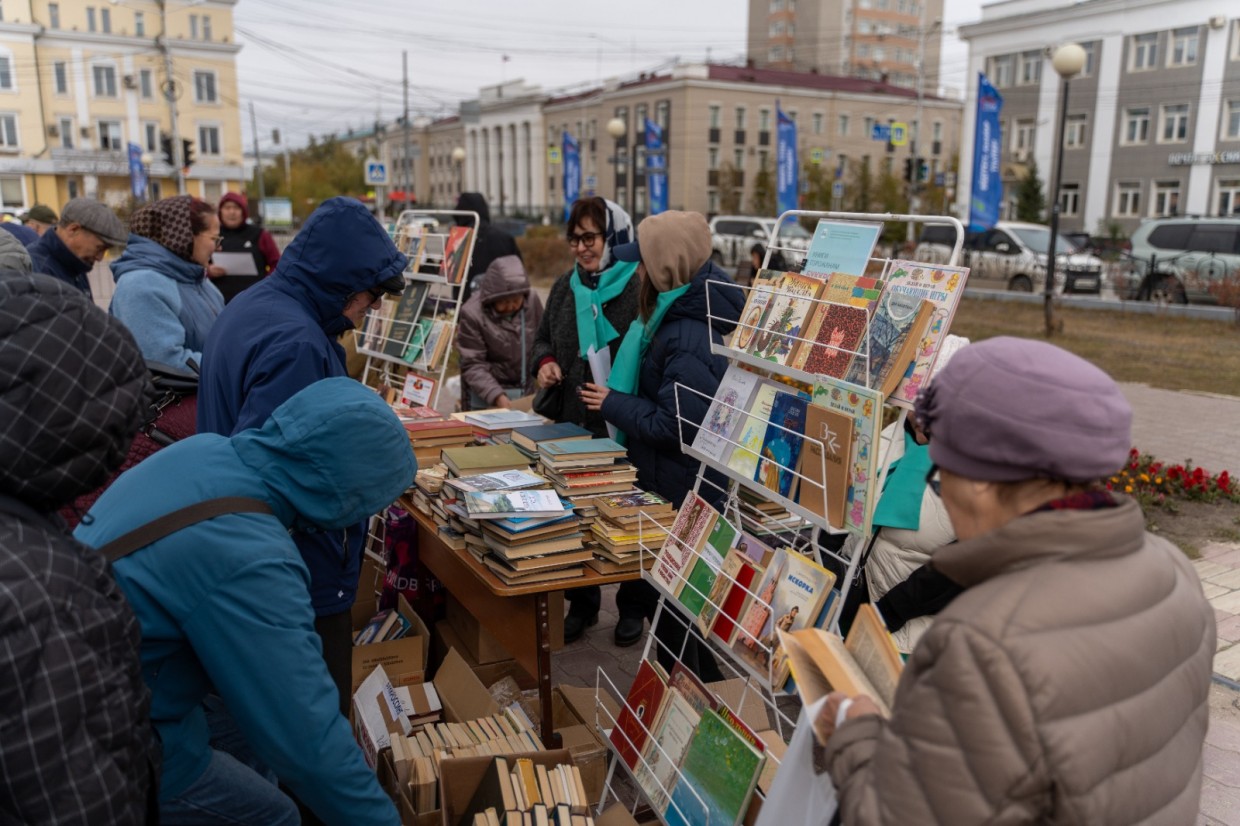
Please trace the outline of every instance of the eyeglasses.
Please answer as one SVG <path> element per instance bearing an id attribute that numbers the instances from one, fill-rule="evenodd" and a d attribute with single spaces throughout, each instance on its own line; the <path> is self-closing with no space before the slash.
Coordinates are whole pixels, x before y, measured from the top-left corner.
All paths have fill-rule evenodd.
<path id="1" fill-rule="evenodd" d="M 588 247 L 593 245 L 596 240 L 602 237 L 602 233 L 592 232 L 587 232 L 579 234 L 570 234 L 566 237 L 570 247 L 574 247 L 580 245 Z"/>
<path id="2" fill-rule="evenodd" d="M 939 476 L 939 469 L 936 463 L 929 468 L 926 477 L 926 483 L 935 496 L 941 498 L 941 480 Z"/>
<path id="3" fill-rule="evenodd" d="M 215 236 L 207 236 L 207 238 L 213 241 L 213 245 L 215 249 L 219 249 L 222 247 L 222 243 L 223 239 L 221 235 L 217 235 Z"/>

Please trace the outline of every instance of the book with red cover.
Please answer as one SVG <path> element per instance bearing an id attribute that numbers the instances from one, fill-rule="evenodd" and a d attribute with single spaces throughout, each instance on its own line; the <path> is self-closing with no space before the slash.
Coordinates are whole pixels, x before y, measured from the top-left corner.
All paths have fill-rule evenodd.
<path id="1" fill-rule="evenodd" d="M 744 559 L 739 559 L 733 564 L 739 564 L 739 568 L 734 575 L 735 583 L 729 590 L 723 600 L 720 611 L 713 626 L 712 633 L 726 643 L 731 644 L 735 636 L 737 622 L 749 600 L 750 595 L 747 589 L 752 589 L 759 570 L 757 566 Z M 734 551 L 729 557 L 742 556 L 739 552 Z"/>
<path id="2" fill-rule="evenodd" d="M 645 747 L 649 734 L 667 692 L 667 683 L 663 676 L 649 660 L 643 660 L 612 732 L 611 739 L 621 758 L 631 770 L 635 768 L 640 754 Z"/>
<path id="3" fill-rule="evenodd" d="M 794 366 L 816 375 L 824 374 L 839 378 L 846 372 L 865 335 L 869 315 L 864 308 L 840 304 L 827 303 L 819 305 L 808 335 L 814 341 L 814 345 L 804 344 L 797 354 L 797 362 Z"/>
<path id="4" fill-rule="evenodd" d="M 450 229 L 446 242 L 444 254 L 441 264 L 440 273 L 451 284 L 460 284 L 463 280 L 469 261 L 466 255 L 472 230 L 470 227 L 455 226 Z"/>

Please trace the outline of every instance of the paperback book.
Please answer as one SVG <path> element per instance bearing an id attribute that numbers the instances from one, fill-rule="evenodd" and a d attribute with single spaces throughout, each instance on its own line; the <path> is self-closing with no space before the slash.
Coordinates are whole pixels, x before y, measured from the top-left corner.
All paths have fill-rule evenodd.
<path id="1" fill-rule="evenodd" d="M 775 292 L 764 312 L 763 328 L 753 337 L 747 352 L 752 356 L 782 365 L 788 364 L 801 344 L 800 339 L 807 320 L 815 306 L 815 301 L 823 286 L 822 280 L 794 273 L 785 273 L 779 282 Z"/>
<path id="2" fill-rule="evenodd" d="M 749 742 L 715 710 L 708 710 L 702 715 L 682 761 L 679 777 L 664 815 L 668 826 L 737 826 L 746 812 L 764 760 L 764 755 Z"/>
<path id="3" fill-rule="evenodd" d="M 928 380 L 938 355 L 940 344 L 948 332 L 966 285 L 969 272 L 968 268 L 930 265 L 900 260 L 895 260 L 889 263 L 885 277 L 888 290 L 924 299 L 932 305 L 931 318 L 915 349 L 913 361 L 890 395 L 889 401 L 894 404 L 911 407 L 921 389 Z"/>
<path id="4" fill-rule="evenodd" d="M 779 392 L 772 404 L 768 424 L 763 437 L 760 458 L 754 479 L 784 497 L 793 497 L 798 481 L 796 473 L 804 441 L 806 409 L 809 401 L 804 395 L 796 392 L 791 393 Z"/>
<path id="5" fill-rule="evenodd" d="M 804 273 L 825 275 L 835 273 L 864 276 L 870 263 L 874 248 L 883 228 L 882 223 L 845 222 L 822 219 L 817 226 L 810 244 L 804 266 Z"/>
<path id="6" fill-rule="evenodd" d="M 610 738 L 622 761 L 631 769 L 635 768 L 648 740 L 648 734 L 662 706 L 667 688 L 667 682 L 661 668 L 650 660 L 643 659 L 611 733 Z"/>
<path id="7" fill-rule="evenodd" d="M 464 496 L 464 501 L 470 517 L 474 519 L 497 519 L 554 517 L 565 513 L 566 508 L 555 491 L 549 490 L 508 490 L 491 492 L 467 492 Z M 566 509 L 571 512 L 571 507 Z"/>
<path id="8" fill-rule="evenodd" d="M 738 534 L 737 529 L 726 519 L 720 516 L 715 521 L 705 543 L 702 547 L 688 574 L 687 582 L 679 595 L 679 600 L 690 613 L 697 617 L 704 611 L 715 581 L 723 564 L 725 555 L 729 552 Z"/>
<path id="9" fill-rule="evenodd" d="M 877 390 L 886 398 L 891 394 L 913 360 L 916 348 L 930 321 L 933 305 L 919 297 L 891 290 L 889 284 L 870 323 L 865 352 L 868 356 L 868 365 L 865 359 L 855 357 L 846 377 L 849 382 Z"/>
<path id="10" fill-rule="evenodd" d="M 853 385 L 828 377 L 823 377 L 814 386 L 813 403 L 852 418 L 852 441 L 849 453 L 849 466 L 844 527 L 851 532 L 869 535 L 875 502 L 872 488 L 876 481 L 879 445 L 878 439 L 882 410 L 882 397 L 878 392 Z"/>
<path id="11" fill-rule="evenodd" d="M 700 720 L 700 714 L 683 694 L 674 687 L 669 687 L 660 715 L 651 728 L 652 737 L 648 742 L 643 753 L 643 761 L 636 774 L 636 780 L 650 801 L 653 808 L 660 813 L 665 813 L 677 775 L 676 771 L 691 741 Z"/>
<path id="12" fill-rule="evenodd" d="M 765 312 L 770 303 L 778 283 L 783 274 L 773 270 L 764 269 L 757 272 L 750 286 L 745 305 L 742 311 L 741 321 L 733 335 L 730 345 L 738 350 L 747 351 L 756 335 L 762 330 Z"/>
<path id="13" fill-rule="evenodd" d="M 689 493 L 681 507 L 668 537 L 664 542 L 652 571 L 653 578 L 674 597 L 679 595 L 683 587 L 692 562 L 705 543 L 719 515 L 713 507 L 698 495 Z"/>
<path id="14" fill-rule="evenodd" d="M 809 404 L 806 415 L 806 440 L 802 451 L 800 471 L 802 476 L 798 502 L 836 528 L 843 528 L 849 480 L 851 446 L 853 442 L 853 418 L 819 404 Z"/>
<path id="15" fill-rule="evenodd" d="M 817 306 L 803 343 L 792 366 L 812 374 L 842 377 L 857 354 L 865 338 L 869 315 L 865 309 L 849 305 L 830 303 L 822 303 Z"/>
<path id="16" fill-rule="evenodd" d="M 412 344 L 428 288 L 426 282 L 407 282 L 399 300 L 395 304 L 386 333 L 382 338 L 382 353 L 393 358 L 404 358 L 406 352 Z"/>
<path id="17" fill-rule="evenodd" d="M 786 386 L 767 380 L 760 380 L 753 393 L 748 405 L 746 415 L 738 428 L 734 440 L 736 444 L 726 462 L 728 467 L 745 478 L 753 479 L 756 473 L 763 439 L 777 393 Z"/>
<path id="18" fill-rule="evenodd" d="M 784 640 L 797 690 L 806 706 L 832 691 L 840 691 L 850 695 L 865 694 L 872 698 L 885 716 L 889 716 L 898 683 L 903 670 L 903 660 L 895 643 L 872 604 L 864 603 L 860 607 L 847 636 L 844 640 L 821 629 L 811 628 L 787 633 Z"/>
<path id="19" fill-rule="evenodd" d="M 737 365 L 730 365 L 720 383 L 705 418 L 694 439 L 693 448 L 703 453 L 716 462 L 725 463 L 734 446 L 733 442 L 753 393 L 760 381 L 757 375 Z"/>
<path id="20" fill-rule="evenodd" d="M 450 229 L 444 248 L 443 257 L 441 264 L 440 273 L 451 284 L 459 284 L 463 281 L 469 262 L 470 237 L 473 230 L 469 227 L 455 226 Z"/>

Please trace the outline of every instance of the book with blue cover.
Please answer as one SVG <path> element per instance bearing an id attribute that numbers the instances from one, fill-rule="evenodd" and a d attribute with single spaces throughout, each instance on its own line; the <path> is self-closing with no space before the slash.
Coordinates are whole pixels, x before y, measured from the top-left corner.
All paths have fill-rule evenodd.
<path id="1" fill-rule="evenodd" d="M 796 473 L 803 444 L 808 400 L 800 394 L 779 392 L 772 403 L 769 420 L 763 439 L 759 461 L 754 479 L 784 497 L 791 497 L 796 489 L 797 478 Z"/>

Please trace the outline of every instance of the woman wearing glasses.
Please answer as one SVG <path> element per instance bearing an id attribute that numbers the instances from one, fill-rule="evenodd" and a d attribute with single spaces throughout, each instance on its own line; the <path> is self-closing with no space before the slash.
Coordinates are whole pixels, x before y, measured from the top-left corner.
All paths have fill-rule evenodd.
<path id="1" fill-rule="evenodd" d="M 206 268 L 220 241 L 220 226 L 214 205 L 192 196 L 176 196 L 146 205 L 133 214 L 130 221 L 130 234 L 126 250 L 111 267 L 117 285 L 109 310 L 131 330 L 145 359 L 182 368 L 191 360 L 199 366 L 207 335 L 224 306 L 223 294 L 207 279 Z"/>
<path id="2" fill-rule="evenodd" d="M 631 242 L 635 236 L 630 217 L 616 204 L 598 197 L 576 200 L 571 209 L 568 224 L 568 242 L 576 259 L 574 269 L 561 277 L 552 285 L 531 353 L 531 363 L 539 388 L 534 407 L 535 411 L 558 422 L 571 422 L 585 427 L 601 438 L 607 435 L 606 423 L 598 412 L 588 411 L 578 396 L 578 390 L 592 379 L 586 354 L 608 348 L 614 360 L 622 337 L 638 314 L 638 282 L 635 263 L 615 262 L 611 252 L 613 246 Z M 568 590 L 571 607 L 565 622 L 565 641 L 575 641 L 597 618 L 601 597 L 598 586 Z M 617 644 L 628 645 L 640 640 L 640 621 L 637 636 L 616 639 Z"/>

